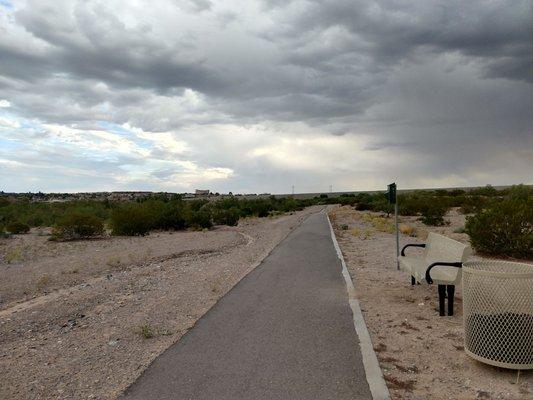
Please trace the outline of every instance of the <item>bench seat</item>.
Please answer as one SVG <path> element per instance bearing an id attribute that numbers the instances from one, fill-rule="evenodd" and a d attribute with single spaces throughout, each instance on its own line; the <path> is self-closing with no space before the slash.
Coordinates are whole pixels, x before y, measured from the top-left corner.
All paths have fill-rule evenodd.
<path id="1" fill-rule="evenodd" d="M 455 285 L 459 284 L 461 280 L 461 271 L 462 263 L 468 259 L 472 253 L 471 247 L 442 235 L 434 233 L 429 233 L 427 240 L 425 244 L 409 244 L 404 246 L 398 259 L 401 269 L 408 272 L 411 276 L 411 282 L 413 285 L 417 283 L 424 283 L 431 284 L 435 283 L 438 287 L 439 299 L 439 312 L 441 316 L 444 315 L 444 299 L 448 293 L 448 315 L 453 315 L 453 298 L 455 291 Z M 423 253 L 420 257 L 408 256 L 405 255 L 405 250 L 409 247 L 424 247 Z"/>

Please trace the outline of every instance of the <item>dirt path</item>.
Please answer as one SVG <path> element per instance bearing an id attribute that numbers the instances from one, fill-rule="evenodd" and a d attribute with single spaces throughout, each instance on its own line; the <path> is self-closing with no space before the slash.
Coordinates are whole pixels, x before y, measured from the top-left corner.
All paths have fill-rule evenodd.
<path id="1" fill-rule="evenodd" d="M 42 259 L 30 257 L 20 263 L 0 266 L 0 278 L 8 274 L 15 285 L 0 317 L 0 399 L 113 399 L 138 376 L 155 357 L 177 340 L 225 293 L 260 262 L 282 239 L 315 209 L 308 210 L 279 218 L 246 220 L 239 227 L 205 232 L 182 232 L 171 234 L 158 234 L 144 238 L 92 242 L 71 244 L 64 249 L 42 250 Z M 41 290 L 31 295 L 23 294 L 25 285 L 34 285 L 34 272 L 39 264 L 53 279 L 44 296 Z M 67 271 L 73 268 L 69 261 L 95 268 L 75 274 L 63 274 L 54 270 Z M 116 249 L 122 249 L 123 261 L 119 266 L 106 264 L 106 257 L 116 255 Z M 147 260 L 128 262 L 127 254 L 146 254 L 148 248 L 153 250 Z M 105 254 L 93 264 L 94 253 Z M 14 268 L 19 268 L 20 276 L 15 279 Z M 28 283 L 22 279 L 26 270 Z"/>
<path id="2" fill-rule="evenodd" d="M 360 212 L 348 207 L 341 207 L 330 213 L 338 241 L 353 279 L 372 341 L 393 399 L 430 399 L 435 400 L 500 399 L 513 400 L 533 398 L 533 371 L 524 371 L 517 384 L 517 373 L 513 371 L 491 367 L 473 360 L 465 354 L 463 346 L 462 302 L 461 288 L 457 287 L 456 312 L 453 317 L 438 317 L 436 287 L 425 285 L 411 286 L 409 274 L 396 270 L 395 247 L 395 238 L 391 232 L 392 218 L 382 218 L 379 213 Z M 460 232 L 466 218 L 453 210 L 446 218 L 451 224 L 441 227 L 425 227 L 413 217 L 403 217 L 402 222 L 405 228 L 415 228 L 411 234 L 419 237 L 401 236 L 401 245 L 423 242 L 429 230 L 439 232 L 464 242 L 468 242 L 468 236 Z M 418 249 L 410 249 L 412 255 Z"/>

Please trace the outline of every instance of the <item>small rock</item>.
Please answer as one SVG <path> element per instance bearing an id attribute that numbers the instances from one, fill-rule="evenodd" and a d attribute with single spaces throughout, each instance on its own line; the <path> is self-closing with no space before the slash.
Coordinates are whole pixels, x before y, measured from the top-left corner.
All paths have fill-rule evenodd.
<path id="1" fill-rule="evenodd" d="M 414 373 L 418 373 L 419 369 L 418 368 L 415 364 L 409 364 L 411 365 L 407 366 L 407 370 Z"/>
<path id="2" fill-rule="evenodd" d="M 482 390 L 477 390 L 476 393 L 476 399 L 491 399 L 492 397 L 490 392 Z"/>
<path id="3" fill-rule="evenodd" d="M 384 362 L 386 363 L 381 363 L 382 370 L 383 369 L 387 371 L 394 370 L 395 368 L 396 367 L 392 364 L 388 363 Z"/>
<path id="4" fill-rule="evenodd" d="M 117 345 L 119 341 L 118 339 L 116 340 L 110 340 L 108 343 L 108 345 L 113 347 Z"/>

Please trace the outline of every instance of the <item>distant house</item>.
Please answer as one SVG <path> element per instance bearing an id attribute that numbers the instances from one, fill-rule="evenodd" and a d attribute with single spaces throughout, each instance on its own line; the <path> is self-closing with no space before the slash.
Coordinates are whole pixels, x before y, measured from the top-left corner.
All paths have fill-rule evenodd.
<path id="1" fill-rule="evenodd" d="M 209 196 L 210 194 L 210 190 L 206 190 L 196 189 L 195 191 L 195 195 L 196 197 L 200 197 Z"/>

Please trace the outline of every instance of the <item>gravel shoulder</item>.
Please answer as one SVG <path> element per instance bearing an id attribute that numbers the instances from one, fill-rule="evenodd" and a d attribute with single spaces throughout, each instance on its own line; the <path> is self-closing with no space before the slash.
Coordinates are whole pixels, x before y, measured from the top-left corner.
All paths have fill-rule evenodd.
<path id="1" fill-rule="evenodd" d="M 182 336 L 221 297 L 265 258 L 273 248 L 308 216 L 321 208 L 311 207 L 303 211 L 274 218 L 243 220 L 237 228 L 222 227 L 206 232 L 155 233 L 143 238 L 112 238 L 94 241 L 55 243 L 36 233 L 2 241 L 0 245 L 0 376 L 0 398 L 49 399 L 114 399 L 132 383 L 157 356 Z M 20 255 L 8 263 L 5 256 L 20 248 Z"/>
<path id="2" fill-rule="evenodd" d="M 438 317 L 438 301 L 435 287 L 426 285 L 411 286 L 409 274 L 396 270 L 395 235 L 387 231 L 393 222 L 393 218 L 377 219 L 382 214 L 357 211 L 350 207 L 340 207 L 329 213 L 335 233 L 354 283 L 371 339 L 393 399 L 531 399 L 533 395 L 533 371 L 523 371 L 518 380 L 516 371 L 495 368 L 473 360 L 465 354 L 463 346 L 462 299 L 461 288 L 457 287 L 456 300 L 456 314 L 452 317 Z M 400 217 L 400 223 L 415 228 L 417 237 L 400 236 L 400 245 L 423 242 L 429 231 L 438 232 L 463 242 L 468 242 L 468 235 L 459 232 L 465 221 L 465 216 L 453 209 L 445 218 L 450 224 L 442 227 L 426 227 L 413 217 Z M 418 249 L 409 249 L 414 254 Z"/>

